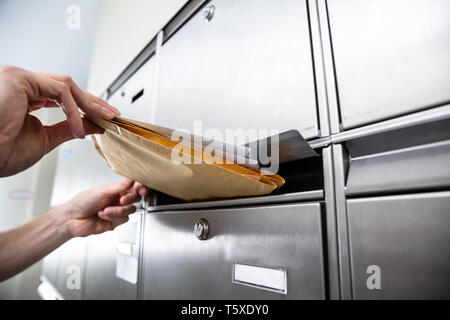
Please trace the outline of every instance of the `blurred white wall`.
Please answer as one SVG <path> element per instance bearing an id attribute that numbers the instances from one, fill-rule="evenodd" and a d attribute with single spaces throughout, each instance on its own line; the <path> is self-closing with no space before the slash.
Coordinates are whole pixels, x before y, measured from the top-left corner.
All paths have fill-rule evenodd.
<path id="1" fill-rule="evenodd" d="M 14 65 L 32 70 L 68 74 L 83 88 L 86 88 L 99 12 L 100 0 L 0 0 L 0 65 Z M 0 200 L 2 204 L 0 211 L 0 232 L 16 227 L 28 221 L 49 209 L 56 162 L 56 151 L 45 156 L 39 163 L 26 171 L 12 177 L 0 179 Z M 41 263 L 37 264 L 13 278 L 0 284 L 0 299 L 33 299 L 38 298 L 36 291 L 41 270 Z M 47 124 L 57 123 L 65 118 L 60 110 L 41 110 L 36 113 L 42 122 Z M 69 29 L 67 22 L 73 15 L 67 12 L 70 5 L 76 5 L 80 10 L 80 28 Z M 15 195 L 19 191 L 32 195 L 30 199 L 19 200 Z"/>
<path id="2" fill-rule="evenodd" d="M 102 0 L 101 5 L 101 11 L 95 44 L 92 65 L 88 86 L 88 90 L 98 95 L 102 93 L 145 46 L 188 0 Z"/>
<path id="3" fill-rule="evenodd" d="M 0 42 L 2 46 L 0 53 L 0 65 L 15 65 L 31 70 L 68 74 L 83 88 L 97 94 L 105 90 L 130 62 L 188 0 L 181 0 L 22 0 L 0 0 Z M 19 226 L 49 209 L 52 192 L 57 156 L 57 150 L 43 158 L 39 163 L 24 172 L 12 177 L 0 179 L 0 200 L 2 204 L 0 211 L 0 232 Z M 0 284 L 0 299 L 39 299 L 36 290 L 41 272 L 41 263 L 38 263 L 17 276 Z M 64 116 L 60 110 L 41 110 L 36 114 L 44 124 L 56 123 L 63 120 Z M 72 4 L 80 8 L 80 28 L 69 29 L 67 25 L 71 13 L 67 11 Z M 27 200 L 18 200 L 11 197 L 15 190 L 28 192 L 33 196 Z"/>

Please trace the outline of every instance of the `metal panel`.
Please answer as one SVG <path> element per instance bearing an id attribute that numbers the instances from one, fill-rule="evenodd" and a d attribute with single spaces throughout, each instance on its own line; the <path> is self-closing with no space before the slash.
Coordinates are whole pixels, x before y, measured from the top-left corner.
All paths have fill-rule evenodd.
<path id="1" fill-rule="evenodd" d="M 54 184 L 51 202 L 52 207 L 65 203 L 72 198 L 78 193 L 98 185 L 108 182 L 122 179 L 119 175 L 113 172 L 106 164 L 100 155 L 98 154 L 90 137 L 87 137 L 83 140 L 75 140 L 68 142 L 61 146 L 58 152 L 58 158 Z"/>
<path id="2" fill-rule="evenodd" d="M 335 193 L 334 168 L 332 150 L 332 145 L 322 149 L 324 173 L 324 189 L 326 214 L 325 217 L 327 248 L 328 279 L 327 279 L 329 290 L 329 298 L 333 300 L 338 300 L 341 296 L 340 288 L 339 257 L 338 235 L 336 210 Z"/>
<path id="3" fill-rule="evenodd" d="M 329 104 L 327 94 L 327 90 L 326 67 L 324 61 L 324 56 L 321 31 L 321 26 L 320 22 L 318 5 L 316 0 L 307 0 L 309 17 L 310 17 L 311 41 L 314 59 L 313 59 L 315 74 L 315 80 L 317 96 L 317 102 L 319 117 L 320 136 L 325 137 L 330 135 L 330 125 L 328 107 Z"/>
<path id="4" fill-rule="evenodd" d="M 56 249 L 45 257 L 43 260 L 42 267 L 42 271 L 41 273 L 43 277 L 55 287 L 56 285 L 57 272 L 58 268 L 59 257 L 59 253 L 58 249 Z"/>
<path id="5" fill-rule="evenodd" d="M 345 157 L 346 159 L 345 151 L 341 145 L 332 145 L 334 177 L 334 191 L 336 215 L 336 222 L 338 243 L 339 263 L 339 267 L 340 289 L 341 299 L 346 300 L 352 299 L 351 284 L 351 275 L 349 249 L 348 226 L 346 207 L 346 203 L 344 186 L 345 182 Z"/>
<path id="6" fill-rule="evenodd" d="M 322 200 L 324 197 L 324 190 L 311 190 L 313 191 L 297 192 L 278 195 L 259 197 L 254 197 L 231 199 L 211 201 L 196 202 L 149 206 L 148 211 L 168 211 L 188 209 L 188 210 L 219 207 L 228 207 L 250 205 L 282 203 L 317 200 Z"/>
<path id="7" fill-rule="evenodd" d="M 448 248 L 450 247 L 450 192 L 430 193 L 348 200 L 348 212 L 354 298 L 359 299 L 419 299 L 450 298 L 450 256 Z M 367 279 L 376 273 L 367 274 L 367 268 L 373 264 L 380 268 L 380 289 L 368 289 L 367 282 L 374 285 L 373 279 Z"/>
<path id="8" fill-rule="evenodd" d="M 116 229 L 115 231 L 89 237 L 86 257 L 85 280 L 85 288 L 83 292 L 83 299 L 137 299 L 137 282 L 134 284 L 116 276 L 117 259 L 120 248 L 118 244 L 129 245 L 131 255 L 125 254 L 139 260 L 140 227 L 141 225 L 141 213 L 130 215 L 130 222 L 121 226 L 126 228 L 126 224 L 134 223 L 138 224 L 136 230 L 125 236 L 135 238 L 135 243 L 132 244 L 121 241 L 119 232 L 125 231 Z"/>
<path id="9" fill-rule="evenodd" d="M 315 3 L 317 7 L 317 11 L 319 22 L 322 52 L 323 74 L 325 85 L 327 101 L 327 105 L 329 114 L 329 124 L 331 133 L 337 133 L 340 131 L 339 120 L 338 99 L 336 89 L 336 84 L 335 73 L 330 34 L 330 28 L 329 24 L 326 0 L 316 0 Z M 319 56 L 315 56 L 315 61 L 321 57 Z M 320 75 L 318 75 L 318 80 L 320 79 Z M 320 92 L 318 89 L 318 95 Z"/>
<path id="10" fill-rule="evenodd" d="M 215 14 L 210 22 L 206 22 L 201 11 L 197 14 L 162 46 L 158 69 L 157 100 L 155 123 L 169 127 L 193 131 L 194 121 L 202 119 L 203 129 L 278 129 L 282 131 L 298 129 L 306 139 L 318 136 L 318 125 L 311 46 L 306 2 L 294 0 L 273 1 L 245 0 L 216 0 L 207 4 L 216 6 Z"/>
<path id="11" fill-rule="evenodd" d="M 419 0 L 383 0 L 371 1 L 349 0 L 327 0 L 332 40 L 342 123 L 345 129 L 448 102 L 450 98 L 450 58 L 450 2 L 446 0 L 423 1 Z"/>
<path id="12" fill-rule="evenodd" d="M 92 170 L 92 174 L 94 177 L 94 186 L 98 186 L 115 181 L 119 181 L 125 178 L 114 172 L 106 163 L 101 157 L 101 156 L 97 154 L 97 158 L 98 158 L 95 163 L 96 164 L 91 166 Z"/>
<path id="13" fill-rule="evenodd" d="M 145 122 L 148 122 L 151 111 L 152 95 L 155 67 L 154 56 L 144 64 L 141 68 L 136 71 L 136 73 L 108 99 L 109 103 L 119 109 L 123 117 Z M 141 96 L 138 95 L 142 92 Z"/>
<path id="14" fill-rule="evenodd" d="M 86 249 L 86 238 L 75 238 L 70 240 L 57 249 L 58 259 L 58 268 L 56 274 L 54 286 L 64 299 L 69 300 L 78 300 L 82 299 L 82 292 L 84 289 L 83 283 L 84 275 L 85 255 Z"/>
<path id="15" fill-rule="evenodd" d="M 58 158 L 53 191 L 51 202 L 51 206 L 54 207 L 63 203 L 69 200 L 78 193 L 93 186 L 94 182 L 94 178 L 92 168 L 93 163 L 99 162 L 99 156 L 95 150 L 92 142 L 88 136 L 85 140 L 73 140 L 62 145 L 58 151 Z"/>
<path id="16" fill-rule="evenodd" d="M 386 133 L 407 128 L 423 126 L 435 122 L 445 121 L 450 119 L 450 104 L 442 106 L 392 119 L 354 129 L 336 134 L 330 137 L 333 143 L 337 143 L 369 136 L 375 136 L 379 134 Z"/>
<path id="17" fill-rule="evenodd" d="M 306 299 L 324 299 L 326 295 L 325 290 L 321 213 L 320 203 L 303 204 L 203 211 L 193 211 L 150 213 L 146 216 L 144 252 L 144 299 Z M 287 295 L 232 283 L 232 267 L 234 263 L 260 267 L 287 270 Z M 206 219 L 209 225 L 209 237 L 203 241 L 199 240 L 194 236 L 193 229 L 195 221 L 201 218 Z"/>
<path id="18" fill-rule="evenodd" d="M 423 145 L 360 157 L 351 160 L 349 168 L 346 192 L 349 195 L 377 193 L 381 191 L 401 191 L 419 189 L 441 188 L 450 186 L 450 141 L 441 142 Z"/>

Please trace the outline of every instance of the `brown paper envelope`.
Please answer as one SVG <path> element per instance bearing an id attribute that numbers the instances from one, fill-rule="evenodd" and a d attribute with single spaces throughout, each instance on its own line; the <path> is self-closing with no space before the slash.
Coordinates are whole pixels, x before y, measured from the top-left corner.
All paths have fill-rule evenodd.
<path id="1" fill-rule="evenodd" d="M 283 179 L 277 175 L 264 176 L 235 164 L 213 164 L 215 160 L 207 157 L 199 163 L 178 164 L 172 161 L 171 155 L 173 149 L 177 142 L 147 131 L 139 127 L 135 127 L 131 124 L 120 124 L 95 118 L 89 117 L 95 123 L 105 129 L 105 134 L 92 136 L 96 149 L 115 172 L 139 182 L 151 188 L 181 199 L 192 200 L 238 197 L 269 194 L 284 183 Z M 183 148 L 182 153 L 189 158 L 194 158 L 198 152 Z M 201 153 L 199 159 L 203 159 Z"/>

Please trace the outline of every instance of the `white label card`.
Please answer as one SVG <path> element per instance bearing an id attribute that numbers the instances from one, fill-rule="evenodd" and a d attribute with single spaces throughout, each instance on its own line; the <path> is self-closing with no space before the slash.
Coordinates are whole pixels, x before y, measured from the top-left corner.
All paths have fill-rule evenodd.
<path id="1" fill-rule="evenodd" d="M 275 269 L 255 266 L 240 264 L 233 264 L 233 277 L 232 281 L 239 284 L 246 285 L 254 287 L 265 290 L 274 291 L 280 293 L 287 294 L 287 273 L 286 269 Z"/>

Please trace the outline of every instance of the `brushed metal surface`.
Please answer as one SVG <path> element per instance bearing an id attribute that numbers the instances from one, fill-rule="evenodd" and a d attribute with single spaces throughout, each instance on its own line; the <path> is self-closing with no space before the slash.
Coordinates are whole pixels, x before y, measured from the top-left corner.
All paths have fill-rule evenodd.
<path id="1" fill-rule="evenodd" d="M 146 214 L 144 253 L 144 273 L 143 277 L 144 299 L 325 299 L 325 287 L 322 232 L 320 202 L 291 205 L 212 210 L 182 211 L 151 213 Z M 287 295 L 275 293 L 232 283 L 232 263 L 238 263 L 269 268 L 285 268 L 287 272 Z M 194 236 L 192 228 L 196 219 L 205 218 L 210 226 L 208 240 L 200 241 Z"/>
<path id="2" fill-rule="evenodd" d="M 448 119 L 450 118 L 450 104 L 446 104 L 446 105 L 418 112 L 393 119 L 383 121 L 358 128 L 353 129 L 332 135 L 330 140 L 334 143 L 337 143 L 364 137 L 388 132 L 402 129 L 410 127 L 417 126 Z"/>
<path id="3" fill-rule="evenodd" d="M 423 1 L 419 0 L 383 0 L 371 1 L 349 0 L 327 0 L 335 65 L 342 125 L 346 129 L 445 103 L 450 100 L 450 58 L 450 2 L 446 0 Z"/>
<path id="4" fill-rule="evenodd" d="M 78 300 L 82 299 L 84 290 L 84 268 L 86 256 L 86 244 L 87 246 L 86 238 L 73 238 L 57 249 L 58 261 L 54 285 L 57 290 L 65 300 Z M 80 288 L 73 287 L 79 280 Z M 80 278 L 78 279 L 72 278 L 77 276 L 79 274 Z"/>
<path id="5" fill-rule="evenodd" d="M 326 237 L 327 241 L 326 245 L 327 251 L 328 279 L 327 279 L 329 294 L 329 298 L 333 300 L 337 300 L 341 298 L 340 286 L 339 262 L 338 237 L 336 209 L 335 194 L 335 180 L 333 161 L 332 146 L 325 147 L 322 152 L 323 157 L 324 179 L 324 197 L 325 201 Z"/>
<path id="6" fill-rule="evenodd" d="M 271 1 L 245 0 L 216 0 L 209 3 L 215 5 L 217 11 L 211 21 L 206 22 L 201 11 L 192 18 L 162 46 L 158 71 L 157 98 L 155 117 L 155 124 L 180 129 L 193 130 L 194 121 L 203 120 L 203 129 L 277 129 L 281 132 L 297 128 L 306 139 L 318 136 L 318 122 L 314 83 L 314 78 L 306 2 L 293 0 Z"/>
<path id="7" fill-rule="evenodd" d="M 132 61 L 127 67 L 114 81 L 107 89 L 108 90 L 104 91 L 102 99 L 106 98 L 110 98 L 120 87 L 134 75 L 136 71 L 140 69 L 148 60 L 152 58 L 155 53 L 156 49 L 156 37 L 154 37 L 146 46 Z"/>
<path id="8" fill-rule="evenodd" d="M 318 4 L 316 0 L 307 0 L 307 4 L 310 24 L 311 38 L 311 44 L 313 52 L 313 59 L 315 74 L 315 81 L 317 96 L 317 101 L 319 121 L 320 133 L 320 137 L 327 137 L 331 133 L 330 126 L 329 105 L 327 91 L 327 80 L 326 78 L 324 57 L 325 57 L 321 30 L 324 26 L 320 19 Z"/>
<path id="9" fill-rule="evenodd" d="M 56 249 L 45 257 L 43 260 L 42 264 L 42 268 L 41 275 L 46 278 L 47 281 L 51 283 L 52 286 L 56 287 L 56 280 L 58 267 L 59 259 L 59 253 L 58 249 Z"/>
<path id="10" fill-rule="evenodd" d="M 393 192 L 412 190 L 450 187 L 450 140 L 428 144 L 392 151 L 385 152 L 351 159 L 349 169 L 346 187 L 346 193 L 349 195 L 371 194 L 388 191 Z"/>
<path id="11" fill-rule="evenodd" d="M 241 206 L 248 205 L 246 206 L 254 205 L 286 202 L 293 201 L 301 201 L 320 200 L 324 198 L 324 190 L 314 190 L 310 191 L 293 193 L 260 197 L 256 197 L 222 200 L 212 201 L 196 202 L 175 204 L 159 205 L 149 205 L 148 210 L 149 212 L 158 211 L 168 211 L 188 209 L 188 210 L 197 209 Z"/>
<path id="12" fill-rule="evenodd" d="M 127 118 L 145 122 L 148 122 L 150 116 L 152 103 L 152 93 L 154 80 L 155 64 L 155 57 L 153 57 L 140 68 L 119 88 L 115 92 L 107 101 L 121 112 L 121 116 Z M 132 102 L 133 98 L 143 89 L 143 95 L 134 102 Z"/>
<path id="13" fill-rule="evenodd" d="M 95 150 L 94 146 L 89 137 L 83 140 L 76 140 L 70 141 L 62 145 L 58 151 L 58 158 L 51 201 L 51 206 L 53 207 L 65 203 L 78 193 L 87 189 L 94 185 L 93 165 L 101 163 L 102 160 Z"/>
<path id="14" fill-rule="evenodd" d="M 330 132 L 334 134 L 340 132 L 340 122 L 339 115 L 338 98 L 336 90 L 336 85 L 335 72 L 330 32 L 330 28 L 328 16 L 328 10 L 326 0 L 317 0 L 313 1 L 316 5 L 320 31 L 320 39 L 322 50 L 322 54 L 323 74 L 325 85 L 327 105 L 329 114 L 329 120 Z M 315 61 L 321 57 L 315 55 Z M 309 5 L 313 8 L 313 3 Z M 317 93 L 320 93 L 319 89 Z"/>
<path id="15" fill-rule="evenodd" d="M 345 185 L 345 152 L 343 146 L 339 144 L 332 146 L 333 158 L 334 180 L 334 194 L 335 200 L 337 233 L 339 258 L 339 267 L 340 289 L 341 299 L 346 300 L 352 299 L 351 282 L 351 273 L 349 249 L 348 226 L 348 221 L 346 208 Z"/>
<path id="16" fill-rule="evenodd" d="M 93 143 L 89 136 L 83 140 L 73 140 L 62 145 L 58 151 L 58 159 L 53 188 L 51 202 L 52 207 L 62 204 L 73 198 L 77 194 L 88 189 L 108 182 L 121 180 L 123 178 L 111 170 L 100 155 L 96 151 Z"/>
<path id="17" fill-rule="evenodd" d="M 448 249 L 450 245 L 450 192 L 437 192 L 433 193 L 414 194 L 398 196 L 352 199 L 347 201 L 351 255 L 353 288 L 354 299 L 450 299 L 450 254 Z M 367 269 L 371 265 L 376 265 L 380 267 L 381 275 L 381 289 L 369 290 L 366 284 L 368 278 Z"/>
<path id="18" fill-rule="evenodd" d="M 109 299 L 113 300 L 117 299 L 134 300 L 138 298 L 137 284 L 130 283 L 116 276 L 116 261 L 118 237 L 117 231 L 112 231 L 101 234 L 88 237 L 88 242 L 86 255 L 85 278 L 85 283 L 83 293 L 83 299 Z M 136 235 L 136 243 L 132 245 L 132 257 L 139 258 L 141 215 L 139 212 L 130 216 L 130 221 L 134 221 L 138 222 L 138 227 Z"/>
<path id="19" fill-rule="evenodd" d="M 164 35 L 165 40 L 169 39 L 177 30 L 183 26 L 183 25 L 189 18 L 191 16 L 209 0 L 191 0 L 186 2 L 186 3 L 174 17 L 165 25 L 163 29 Z"/>

